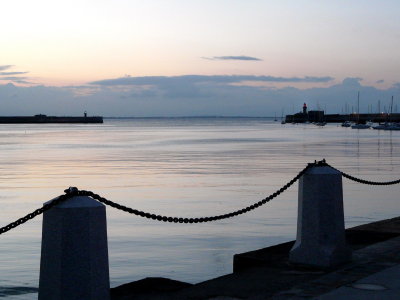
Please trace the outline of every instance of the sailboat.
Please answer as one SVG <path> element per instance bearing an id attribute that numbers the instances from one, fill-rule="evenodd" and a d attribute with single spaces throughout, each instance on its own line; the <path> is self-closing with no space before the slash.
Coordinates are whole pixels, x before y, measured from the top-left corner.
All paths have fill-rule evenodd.
<path id="1" fill-rule="evenodd" d="M 400 127 L 398 123 L 391 122 L 391 117 L 393 110 L 393 97 L 392 95 L 391 102 L 389 118 L 389 122 L 386 122 L 384 128 L 381 129 L 388 130 L 400 130 Z M 379 127 L 378 129 L 380 129 Z"/>
<path id="2" fill-rule="evenodd" d="M 286 120 L 284 118 L 284 109 L 282 109 L 281 124 L 286 124 Z"/>
<path id="3" fill-rule="evenodd" d="M 351 127 L 352 123 L 350 120 L 350 116 L 349 114 L 349 119 L 344 121 L 341 125 L 341 127 Z M 347 104 L 346 102 L 345 113 L 346 114 L 348 114 L 347 108 Z"/>
<path id="4" fill-rule="evenodd" d="M 352 124 L 351 121 L 347 121 L 349 120 L 345 121 L 341 124 L 341 127 L 351 127 Z"/>
<path id="5" fill-rule="evenodd" d="M 360 120 L 359 105 L 359 94 L 360 94 L 358 91 L 358 97 L 357 114 L 357 123 L 351 126 L 352 129 L 367 129 L 371 127 L 371 125 L 369 124 L 364 124 L 360 123 L 360 122 L 359 118 Z"/>
<path id="6" fill-rule="evenodd" d="M 390 115 L 391 114 L 387 113 L 385 122 L 384 123 L 380 123 L 377 125 L 372 127 L 373 129 L 378 130 L 390 130 L 389 128 L 393 125 L 390 122 Z M 392 101 L 390 111 L 392 111 L 393 99 L 393 95 L 392 97 Z M 380 108 L 380 104 L 379 102 L 379 106 Z M 379 110 L 380 112 L 380 109 Z"/>
<path id="7" fill-rule="evenodd" d="M 317 126 L 321 127 L 326 125 L 326 121 L 324 119 L 324 115 L 326 111 L 326 107 L 324 112 L 323 110 L 323 113 L 321 117 L 321 114 L 318 114 L 318 121 L 314 123 Z"/>

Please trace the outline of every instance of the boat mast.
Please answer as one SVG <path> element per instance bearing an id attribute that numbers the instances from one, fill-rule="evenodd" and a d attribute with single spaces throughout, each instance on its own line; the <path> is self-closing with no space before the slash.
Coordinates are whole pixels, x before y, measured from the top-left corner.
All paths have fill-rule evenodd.
<path id="1" fill-rule="evenodd" d="M 360 116 L 359 107 L 359 97 L 360 93 L 358 90 L 358 95 L 357 100 L 358 98 L 357 109 L 357 123 L 359 123 Z"/>
<path id="2" fill-rule="evenodd" d="M 391 103 L 391 115 L 393 111 L 393 96 L 392 94 Z"/>

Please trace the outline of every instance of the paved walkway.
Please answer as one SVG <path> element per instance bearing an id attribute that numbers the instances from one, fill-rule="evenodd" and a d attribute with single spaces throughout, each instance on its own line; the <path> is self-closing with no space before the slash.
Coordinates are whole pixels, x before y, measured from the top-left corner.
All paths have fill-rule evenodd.
<path id="1" fill-rule="evenodd" d="M 400 299 L 400 264 L 366 277 L 346 286 L 343 286 L 332 291 L 314 298 L 320 300 L 335 300 L 339 299 L 344 300 L 396 300 Z"/>
<path id="2" fill-rule="evenodd" d="M 120 288 L 114 288 L 114 292 L 121 290 L 120 295 L 115 294 L 112 300 L 184 300 L 234 300 L 238 299 L 261 300 L 265 299 L 280 300 L 316 299 L 321 300 L 351 299 L 382 300 L 400 299 L 400 217 L 391 219 L 355 227 L 346 231 L 346 236 L 353 249 L 352 261 L 332 270 L 320 270 L 291 265 L 288 261 L 288 253 L 294 242 L 286 243 L 242 254 L 235 256 L 234 265 L 235 271 L 231 274 L 193 285 L 187 285 L 180 288 L 178 282 L 172 285 L 164 280 L 144 280 L 144 284 L 148 284 L 151 288 L 142 290 L 137 289 L 138 281 L 124 291 Z M 161 287 L 164 282 L 172 289 L 155 291 L 155 287 Z M 177 284 L 178 289 L 173 288 Z"/>
<path id="3" fill-rule="evenodd" d="M 351 263 L 343 266 L 335 271 L 326 273 L 315 279 L 299 284 L 292 285 L 290 289 L 276 293 L 271 299 L 342 299 L 340 295 L 345 295 L 348 291 L 348 298 L 343 299 L 367 299 L 363 297 L 359 298 L 357 294 L 375 295 L 372 293 L 385 293 L 397 295 L 396 299 L 400 299 L 400 292 L 398 288 L 400 284 L 400 237 L 396 237 L 358 250 L 353 253 L 353 259 Z M 375 278 L 380 280 L 380 285 L 388 288 L 385 290 L 365 290 L 366 287 L 373 288 L 373 286 L 358 285 L 358 287 L 363 287 L 364 289 L 357 289 L 354 283 L 368 283 L 371 277 Z M 396 275 L 395 278 L 385 277 L 386 274 Z M 375 298 L 373 297 L 368 299 L 385 299 L 380 297 Z"/>

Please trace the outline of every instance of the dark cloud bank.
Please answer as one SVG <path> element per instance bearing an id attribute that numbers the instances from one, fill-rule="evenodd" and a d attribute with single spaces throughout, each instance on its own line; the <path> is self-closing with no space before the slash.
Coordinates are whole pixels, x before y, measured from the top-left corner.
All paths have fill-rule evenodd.
<path id="1" fill-rule="evenodd" d="M 290 78 L 267 76 L 210 76 L 189 75 L 172 77 L 157 76 L 143 77 L 127 77 L 97 81 L 84 86 L 62 87 L 49 87 L 43 86 L 19 87 L 12 84 L 0 85 L 0 115 L 31 115 L 41 113 L 52 115 L 81 115 L 86 109 L 90 115 L 117 116 L 125 117 L 130 116 L 144 117 L 157 116 L 252 116 L 256 117 L 280 115 L 283 109 L 287 114 L 301 110 L 303 102 L 307 103 L 310 109 L 326 108 L 328 113 L 340 113 L 345 106 L 357 108 L 357 92 L 360 91 L 361 99 L 361 111 L 367 112 L 370 106 L 375 112 L 379 99 L 382 107 L 389 105 L 391 96 L 395 96 L 395 102 L 399 101 L 400 95 L 400 84 L 385 90 L 360 84 L 361 78 L 348 78 L 339 84 L 333 84 L 333 78 L 329 77 L 294 77 Z M 298 83 L 332 84 L 330 87 L 323 87 L 304 89 L 300 89 L 288 86 Z M 289 87 L 283 88 L 268 88 L 264 86 L 248 86 L 241 82 L 261 82 L 267 85 L 277 83 L 283 83 Z"/>

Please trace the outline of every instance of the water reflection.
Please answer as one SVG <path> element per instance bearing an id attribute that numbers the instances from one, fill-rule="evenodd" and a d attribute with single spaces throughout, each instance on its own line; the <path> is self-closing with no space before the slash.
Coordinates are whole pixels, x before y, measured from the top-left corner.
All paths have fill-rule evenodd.
<path id="1" fill-rule="evenodd" d="M 214 215 L 239 209 L 264 198 L 290 180 L 309 162 L 326 158 L 329 163 L 347 173 L 371 180 L 392 180 L 400 177 L 399 144 L 400 132 L 365 130 L 349 130 L 329 124 L 323 128 L 304 125 L 283 125 L 256 119 L 203 120 L 171 119 L 137 120 L 107 120 L 104 125 L 82 126 L 5 126 L 0 129 L 0 157 L 2 220 L 5 224 L 35 209 L 44 202 L 60 194 L 66 187 L 73 186 L 93 191 L 127 206 L 159 214 L 190 217 Z M 264 207 L 233 219 L 208 224 L 183 226 L 144 220 L 113 209 L 107 208 L 110 254 L 111 277 L 113 286 L 148 276 L 163 276 L 191 282 L 196 282 L 231 272 L 233 254 L 259 248 L 293 239 L 295 235 L 297 200 L 297 185 L 292 188 Z M 36 286 L 39 266 L 41 221 L 34 220 L 2 237 L 0 264 L 1 268 L 0 279 L 21 280 L 29 286 Z M 344 181 L 344 190 L 346 225 L 350 226 L 395 216 L 398 210 L 398 187 L 369 187 Z"/>

